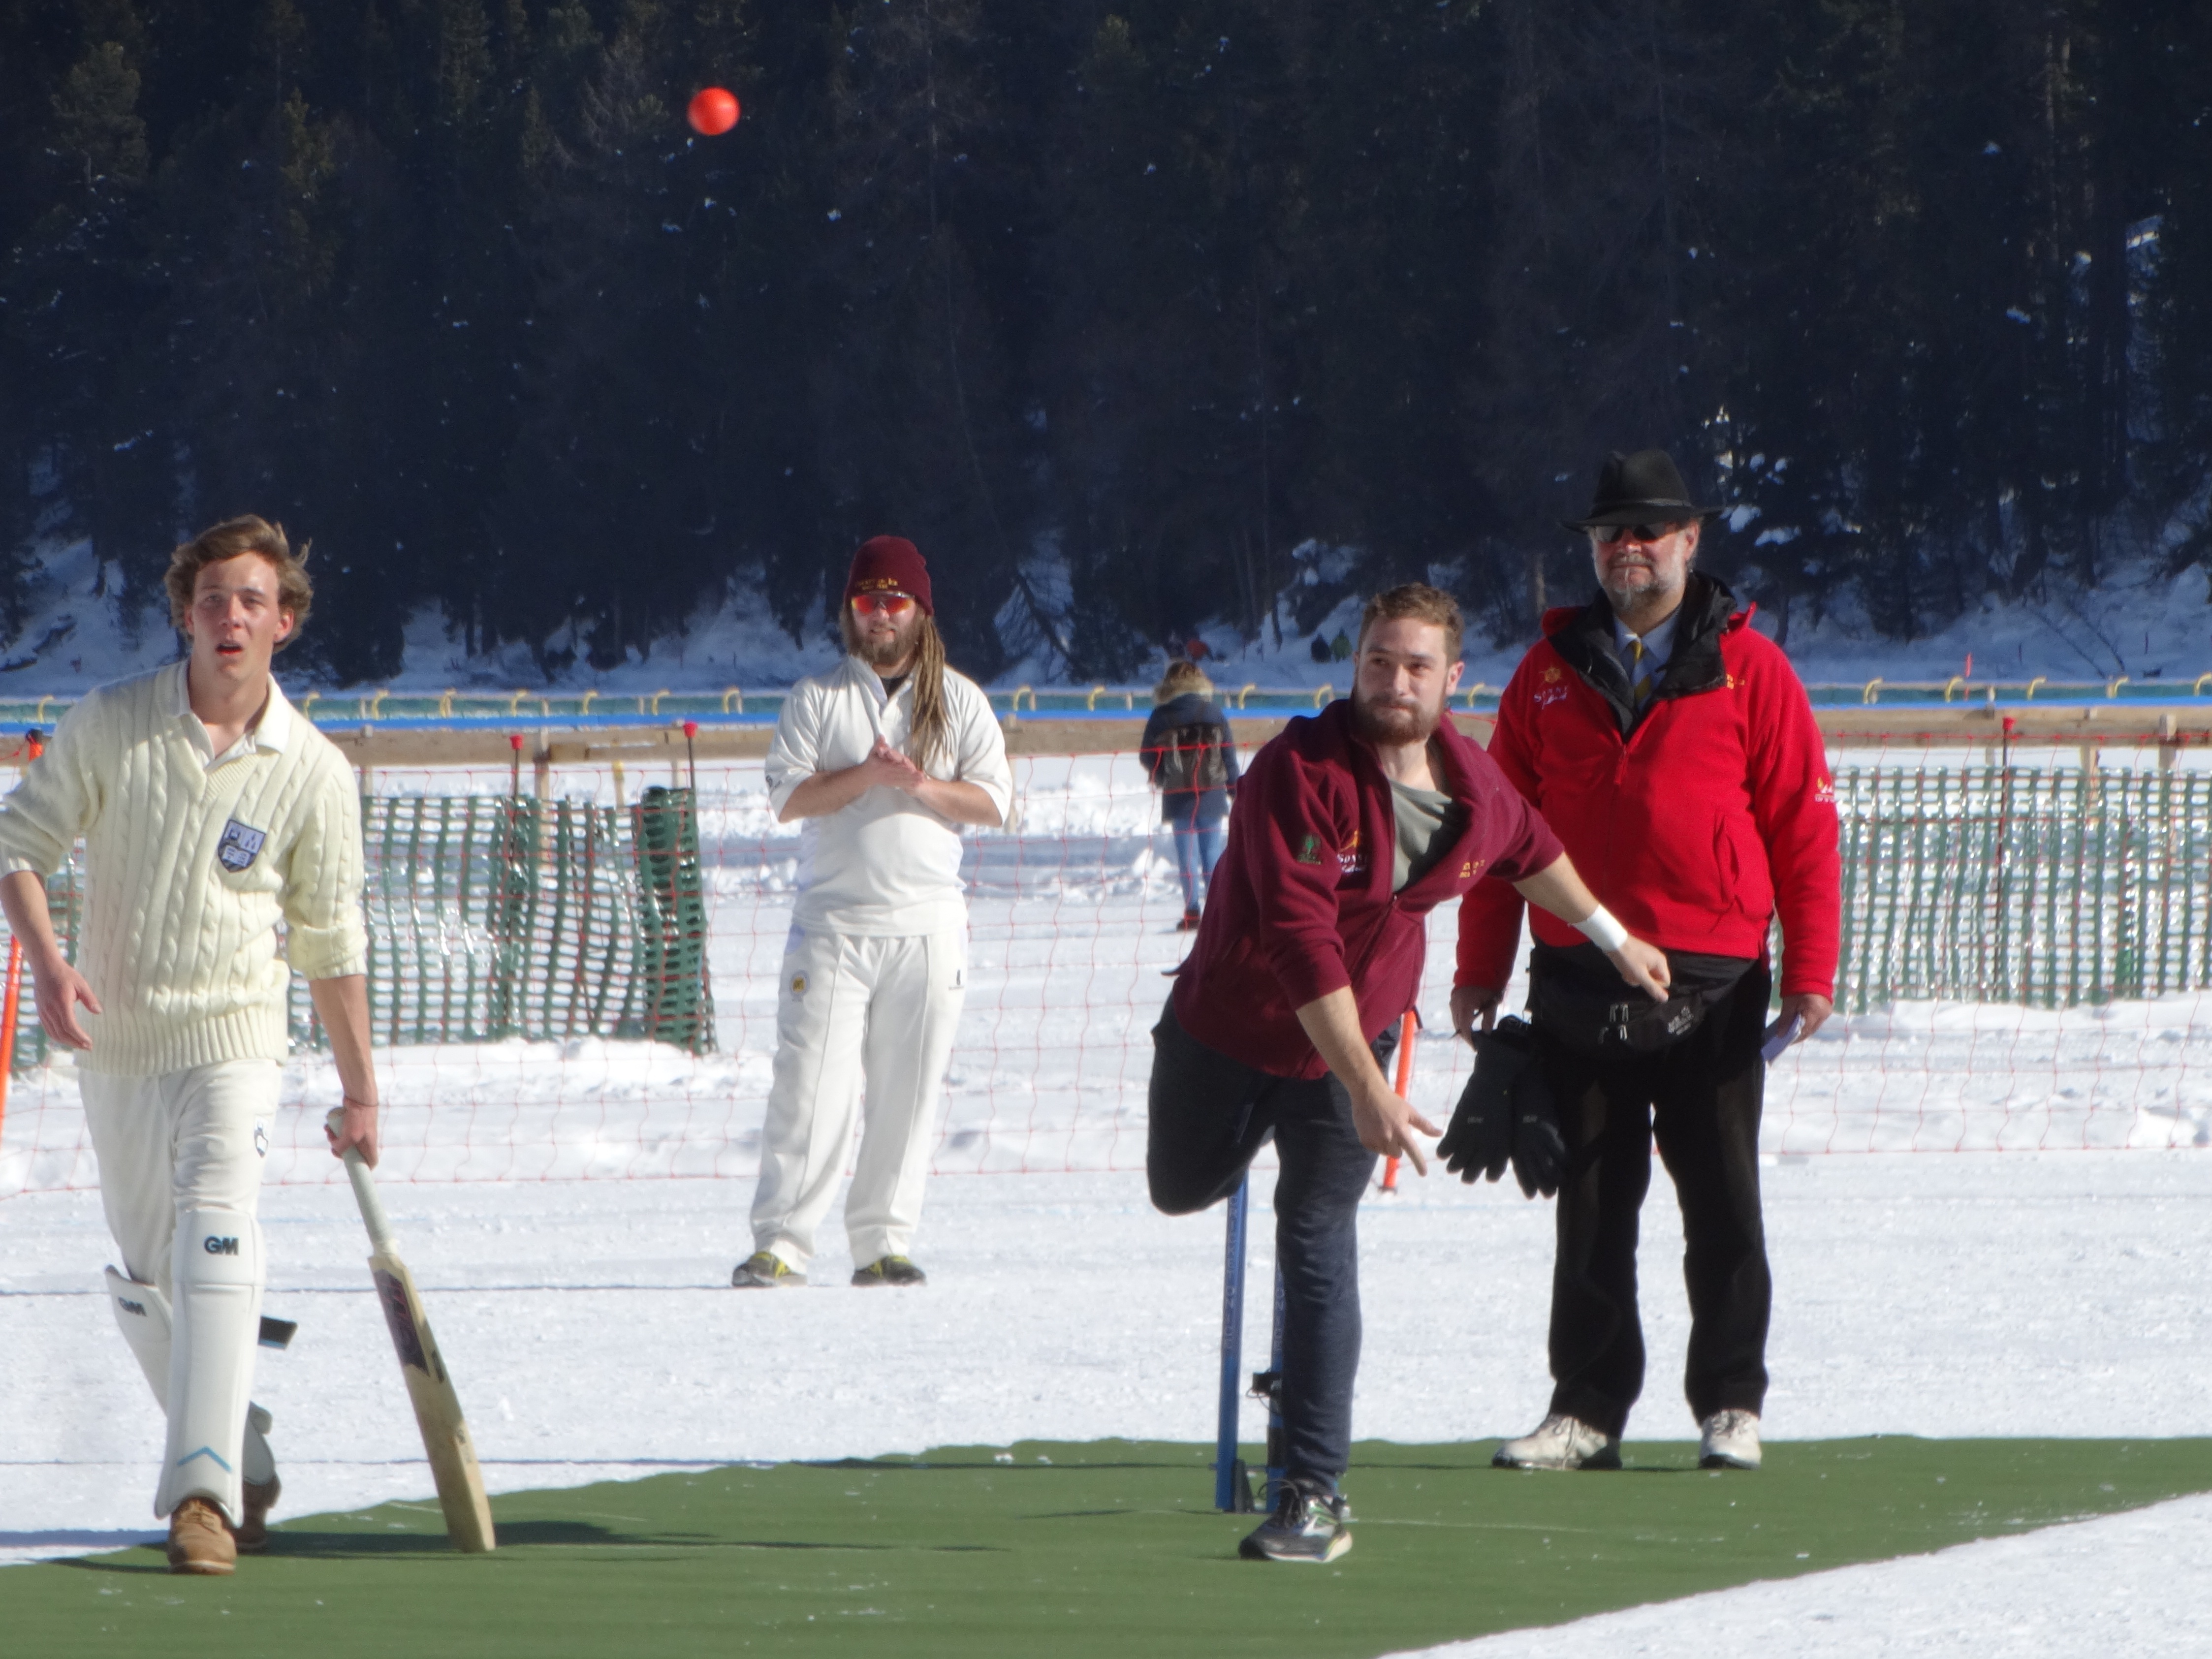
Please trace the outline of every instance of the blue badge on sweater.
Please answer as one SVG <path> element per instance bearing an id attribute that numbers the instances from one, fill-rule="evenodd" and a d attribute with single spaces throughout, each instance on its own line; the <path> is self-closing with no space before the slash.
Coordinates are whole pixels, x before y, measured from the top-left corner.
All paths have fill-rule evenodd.
<path id="1" fill-rule="evenodd" d="M 265 842 L 266 832 L 231 819 L 225 825 L 217 849 L 218 860 L 224 869 L 233 872 L 240 872 L 250 867 Z"/>

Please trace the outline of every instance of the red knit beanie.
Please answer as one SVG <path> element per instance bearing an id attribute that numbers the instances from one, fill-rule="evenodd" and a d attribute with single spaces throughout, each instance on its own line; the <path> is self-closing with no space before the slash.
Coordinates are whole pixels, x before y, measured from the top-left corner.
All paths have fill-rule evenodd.
<path id="1" fill-rule="evenodd" d="M 913 596 L 924 613 L 934 617 L 929 575 L 920 552 L 912 542 L 895 536 L 878 536 L 865 542 L 856 552 L 848 577 L 843 602 L 848 605 L 854 598 L 865 592 L 895 592 Z"/>

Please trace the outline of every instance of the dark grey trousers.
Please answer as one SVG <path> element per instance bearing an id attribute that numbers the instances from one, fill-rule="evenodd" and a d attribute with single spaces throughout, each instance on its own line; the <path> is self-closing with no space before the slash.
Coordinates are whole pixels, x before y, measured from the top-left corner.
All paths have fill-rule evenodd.
<path id="1" fill-rule="evenodd" d="M 1312 1081 L 1279 1077 L 1253 1069 L 1199 1042 L 1182 1029 L 1170 1003 L 1153 1032 L 1156 1054 L 1150 1083 L 1147 1170 L 1152 1201 L 1168 1215 L 1192 1214 L 1233 1195 L 1256 1153 L 1273 1138 L 1281 1164 L 1275 1194 L 1277 1255 L 1285 1285 L 1285 1348 L 1281 1397 L 1288 1474 L 1333 1488 L 1348 1464 L 1352 1392 L 1362 1340 L 1355 1219 L 1376 1161 L 1354 1133 L 1349 1096 L 1333 1075 Z M 1375 1046 L 1378 1060 L 1387 1061 L 1397 1042 L 1395 1026 Z"/>

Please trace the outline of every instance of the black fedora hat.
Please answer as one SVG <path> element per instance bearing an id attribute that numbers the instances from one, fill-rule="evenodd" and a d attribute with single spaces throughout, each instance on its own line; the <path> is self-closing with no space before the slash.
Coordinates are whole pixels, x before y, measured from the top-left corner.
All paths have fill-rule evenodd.
<path id="1" fill-rule="evenodd" d="M 1601 466 L 1589 513 L 1581 520 L 1563 521 L 1568 529 L 1583 532 L 1595 527 L 1711 519 L 1723 509 L 1700 506 L 1692 501 L 1677 467 L 1667 452 L 1654 447 L 1626 455 L 1613 451 Z"/>

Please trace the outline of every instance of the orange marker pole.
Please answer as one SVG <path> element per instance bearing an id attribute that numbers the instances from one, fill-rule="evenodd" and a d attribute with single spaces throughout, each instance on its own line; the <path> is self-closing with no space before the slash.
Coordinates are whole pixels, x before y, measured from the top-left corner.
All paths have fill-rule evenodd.
<path id="1" fill-rule="evenodd" d="M 1417 1015 L 1409 1009 L 1402 1018 L 1400 1033 L 1395 1090 L 1401 1099 L 1408 1099 L 1413 1059 L 1413 1043 L 1418 1024 Z M 1396 1193 L 1400 1159 L 1393 1155 L 1387 1159 L 1380 1190 L 1387 1194 Z"/>

